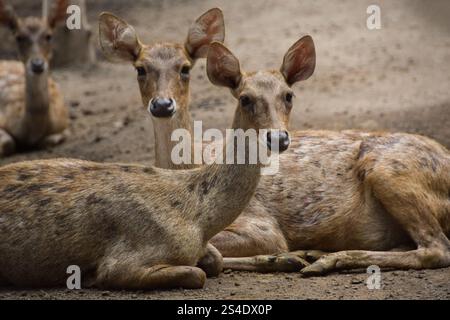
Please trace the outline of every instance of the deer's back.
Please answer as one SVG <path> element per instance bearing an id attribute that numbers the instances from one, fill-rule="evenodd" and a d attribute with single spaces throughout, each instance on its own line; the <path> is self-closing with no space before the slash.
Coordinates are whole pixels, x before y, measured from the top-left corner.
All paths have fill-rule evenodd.
<path id="1" fill-rule="evenodd" d="M 137 255 L 148 264 L 194 264 L 199 252 L 192 252 L 191 248 L 201 248 L 200 239 L 196 239 L 197 231 L 193 225 L 180 218 L 180 213 L 173 208 L 171 202 L 161 198 L 165 195 L 163 184 L 153 170 L 147 167 L 113 164 L 99 164 L 83 161 L 62 159 L 58 160 L 25 162 L 0 168 L 0 276 L 18 284 L 41 284 L 59 279 L 55 274 L 66 277 L 66 268 L 72 264 L 79 265 L 83 271 L 95 269 L 105 256 L 111 257 L 124 251 Z"/>
<path id="2" fill-rule="evenodd" d="M 300 131 L 293 134 L 291 148 L 280 157 L 280 173 L 272 177 L 263 177 L 256 193 L 254 200 L 265 207 L 267 215 L 275 217 L 288 242 L 289 249 L 319 249 L 331 251 L 349 249 L 383 250 L 410 240 L 404 232 L 385 210 L 381 203 L 371 194 L 370 176 L 385 174 L 393 177 L 385 183 L 394 183 L 400 176 L 405 183 L 417 183 L 427 186 L 429 192 L 445 200 L 450 189 L 450 159 L 448 151 L 436 142 L 420 136 L 404 134 L 370 133 L 356 132 Z M 448 217 L 450 213 L 442 211 L 442 215 Z M 246 211 L 244 215 L 252 215 L 252 212 Z"/>

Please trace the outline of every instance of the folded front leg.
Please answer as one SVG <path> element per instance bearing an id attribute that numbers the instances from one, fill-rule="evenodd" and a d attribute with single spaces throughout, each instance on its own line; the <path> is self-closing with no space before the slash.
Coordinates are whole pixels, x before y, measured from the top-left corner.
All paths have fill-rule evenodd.
<path id="1" fill-rule="evenodd" d="M 273 255 L 262 255 L 250 257 L 224 258 L 224 269 L 229 269 L 237 271 L 248 271 L 265 273 L 274 272 L 298 272 L 305 267 L 310 265 L 308 261 L 314 261 L 326 253 L 319 251 L 295 251 Z"/>
<path id="2" fill-rule="evenodd" d="M 15 142 L 12 136 L 4 130 L 0 128 L 0 158 L 3 157 L 13 154 L 15 152 L 16 146 Z"/>
<path id="3" fill-rule="evenodd" d="M 223 258 L 220 252 L 212 245 L 208 243 L 205 255 L 199 260 L 197 266 L 205 272 L 208 277 L 216 277 L 222 272 L 223 268 Z"/>
<path id="4" fill-rule="evenodd" d="M 95 285 L 100 287 L 107 288 L 131 290 L 171 289 L 177 288 L 192 289 L 198 289 L 203 288 L 206 278 L 204 271 L 196 267 L 186 266 L 180 266 L 158 265 L 150 267 L 138 267 L 130 265 L 111 265 L 113 266 L 103 265 L 99 270 Z"/>

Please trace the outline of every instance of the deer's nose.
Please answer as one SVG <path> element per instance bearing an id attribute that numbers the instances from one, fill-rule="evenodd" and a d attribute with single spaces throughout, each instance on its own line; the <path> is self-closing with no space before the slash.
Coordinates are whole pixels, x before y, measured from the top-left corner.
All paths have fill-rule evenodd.
<path id="1" fill-rule="evenodd" d="M 267 134 L 267 145 L 270 150 L 276 151 L 283 152 L 287 150 L 290 144 L 289 132 L 285 131 L 269 131 Z"/>
<path id="2" fill-rule="evenodd" d="M 43 59 L 37 58 L 33 58 L 30 62 L 32 72 L 36 74 L 41 74 L 45 69 L 45 62 Z"/>
<path id="3" fill-rule="evenodd" d="M 163 117 L 170 117 L 175 113 L 176 109 L 176 103 L 174 99 L 168 98 L 153 98 L 150 103 L 149 110 L 150 112 L 153 116 L 162 118 Z"/>

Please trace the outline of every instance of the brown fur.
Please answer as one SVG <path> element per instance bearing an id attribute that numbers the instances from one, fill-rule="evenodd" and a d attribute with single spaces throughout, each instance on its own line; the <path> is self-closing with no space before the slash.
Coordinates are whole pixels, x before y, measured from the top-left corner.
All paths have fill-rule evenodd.
<path id="1" fill-rule="evenodd" d="M 306 275 L 317 275 L 335 270 L 358 268 L 377 265 L 383 268 L 415 269 L 449 267 L 450 263 L 450 242 L 447 237 L 450 233 L 450 152 L 433 140 L 418 135 L 381 133 L 308 131 L 293 132 L 291 149 L 280 157 L 280 173 L 273 177 L 263 177 L 249 206 L 235 222 L 212 239 L 211 243 L 226 257 L 242 257 L 244 258 L 224 258 L 224 268 L 265 272 L 270 271 L 301 271 Z M 309 256 L 308 252 L 295 250 L 319 250 L 336 253 Z M 409 247 L 412 251 L 386 252 L 400 247 Z M 311 265 L 307 262 L 308 258 L 316 262 Z"/>
<path id="2" fill-rule="evenodd" d="M 0 1 L 0 23 L 10 28 L 17 38 L 21 62 L 11 61 L 0 61 L 0 157 L 14 152 L 16 145 L 23 147 L 32 147 L 42 145 L 58 143 L 62 141 L 65 136 L 61 134 L 68 126 L 68 111 L 64 104 L 63 97 L 58 86 L 49 76 L 48 63 L 51 57 L 52 51 L 50 39 L 52 32 L 52 28 L 61 18 L 61 13 L 55 13 L 49 21 L 34 17 L 20 18 L 16 17 L 12 8 Z M 44 60 L 47 65 L 41 74 L 35 74 L 30 71 L 30 61 L 37 58 Z M 57 1 L 57 5 L 54 11 L 63 11 L 63 1 Z"/>
<path id="3" fill-rule="evenodd" d="M 144 76 L 137 76 L 144 108 L 147 109 L 151 100 L 156 97 L 171 98 L 176 101 L 177 108 L 175 114 L 168 118 L 156 118 L 152 116 L 156 146 L 155 150 L 156 166 L 171 169 L 183 169 L 196 167 L 192 165 L 174 165 L 170 159 L 171 150 L 177 143 L 171 141 L 171 134 L 173 130 L 181 128 L 191 131 L 191 119 L 189 111 L 189 99 L 190 93 L 189 88 L 190 78 L 180 74 L 182 67 L 192 68 L 197 59 L 206 57 L 207 49 L 212 41 L 223 42 L 225 34 L 223 16 L 220 9 L 215 8 L 208 11 L 198 18 L 190 27 L 187 38 L 184 44 L 161 42 L 148 45 L 142 44 L 135 33 L 134 28 L 121 19 L 109 13 L 103 13 L 100 17 L 99 27 L 100 31 L 100 44 L 106 57 L 112 60 L 126 61 L 132 63 L 135 68 L 142 68 L 146 71 Z M 112 32 L 117 29 L 121 32 Z"/>
<path id="4" fill-rule="evenodd" d="M 79 160 L 61 159 L 17 163 L 0 168 L 0 278 L 16 286 L 50 286 L 63 284 L 66 276 L 65 270 L 70 265 L 77 265 L 81 268 L 84 280 L 95 286 L 128 289 L 172 288 L 176 287 L 195 288 L 202 287 L 205 280 L 205 273 L 194 265 L 211 249 L 207 242 L 236 218 L 248 204 L 260 179 L 260 164 L 211 165 L 188 171 L 181 170 L 175 171 L 135 165 L 113 164 L 101 164 Z M 233 128 L 251 128 L 256 130 L 268 128 L 278 129 L 279 119 L 272 107 L 253 114 L 238 106 Z M 215 42 L 208 54 L 225 49 Z M 221 75 L 223 65 L 216 68 Z"/>
<path id="5" fill-rule="evenodd" d="M 211 242 L 226 257 L 244 257 L 225 259 L 223 267 L 241 270 L 264 271 L 297 271 L 309 265 L 304 259 L 316 260 L 324 254 L 317 254 L 318 250 L 338 253 L 326 257 L 302 271 L 306 274 L 324 273 L 336 269 L 366 267 L 371 264 L 402 269 L 443 267 L 450 265 L 448 236 L 450 232 L 450 162 L 448 150 L 431 139 L 415 135 L 382 133 L 311 131 L 297 131 L 291 136 L 292 146 L 281 158 L 281 172 L 273 177 L 263 177 L 249 206 L 235 222 L 213 238 Z M 285 126 L 289 119 L 289 114 L 280 98 L 296 80 L 304 80 L 301 75 L 314 72 L 315 58 L 313 47 L 299 40 L 286 54 L 281 72 L 269 71 L 241 74 L 236 78 L 223 79 L 216 84 L 230 86 L 240 82 L 238 93 L 232 92 L 236 97 L 244 93 L 255 99 L 257 110 L 271 106 Z M 371 251 L 387 251 L 406 246 L 420 249 L 401 253 L 382 252 L 376 253 Z M 227 62 L 230 69 L 239 68 L 239 62 L 231 60 Z M 315 250 L 313 253 L 295 250 Z M 225 53 L 221 58 L 229 59 Z"/>

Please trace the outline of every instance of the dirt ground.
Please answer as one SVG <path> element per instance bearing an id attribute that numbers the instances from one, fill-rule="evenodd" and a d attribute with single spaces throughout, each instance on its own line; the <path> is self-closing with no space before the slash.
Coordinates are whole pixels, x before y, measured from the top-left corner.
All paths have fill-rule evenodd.
<path id="1" fill-rule="evenodd" d="M 311 34 L 315 40 L 317 53 L 317 66 L 315 74 L 311 79 L 295 87 L 297 97 L 291 123 L 291 128 L 352 129 L 403 131 L 428 135 L 450 148 L 450 2 L 443 0 L 426 1 L 410 0 L 388 1 L 274 0 L 150 1 L 88 0 L 91 24 L 95 25 L 98 13 L 107 10 L 122 16 L 135 26 L 143 41 L 183 41 L 192 20 L 210 7 L 218 6 L 223 9 L 226 21 L 226 43 L 240 59 L 243 69 L 279 68 L 286 49 L 304 34 Z M 100 60 L 96 67 L 66 70 L 54 70 L 53 75 L 63 88 L 72 119 L 71 129 L 73 134 L 67 142 L 54 149 L 31 152 L 0 160 L 0 165 L 27 159 L 70 157 L 99 161 L 135 162 L 149 164 L 154 163 L 153 132 L 150 117 L 142 106 L 133 68 L 128 65 L 114 65 Z M 1 289 L 0 299 L 267 299 L 450 299 L 450 268 L 440 270 L 383 272 L 381 290 L 368 290 L 365 283 L 368 274 L 333 274 L 326 277 L 305 279 L 298 274 L 260 274 L 233 272 L 224 274 L 216 279 L 209 279 L 203 291 L 174 290 L 163 292 L 118 292 L 87 290 L 78 291 L 58 290 L 23 290 Z M 227 90 L 214 88 L 205 77 L 205 61 L 200 61 L 193 70 L 191 110 L 194 119 L 203 120 L 204 126 L 225 129 L 230 124 L 235 103 Z M 366 7 L 374 2 L 381 6 L 382 30 L 369 31 L 366 26 Z M 7 36 L 0 50 L 9 51 Z M 26 1 L 16 0 L 17 7 Z"/>

